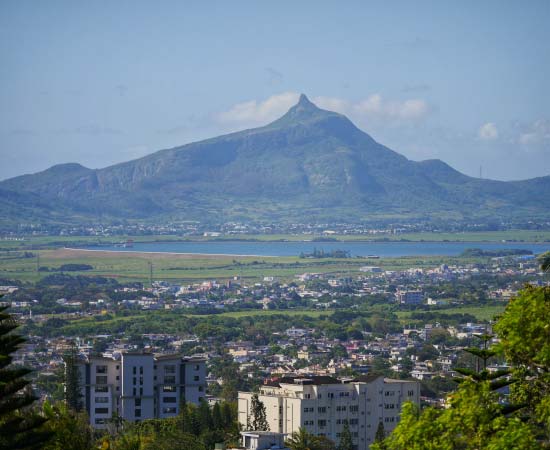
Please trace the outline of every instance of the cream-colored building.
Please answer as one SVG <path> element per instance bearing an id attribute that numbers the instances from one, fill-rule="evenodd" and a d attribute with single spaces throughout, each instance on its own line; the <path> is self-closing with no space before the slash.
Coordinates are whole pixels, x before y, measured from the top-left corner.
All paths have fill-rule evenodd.
<path id="1" fill-rule="evenodd" d="M 340 380 L 329 376 L 289 377 L 275 378 L 268 380 L 260 387 L 259 400 L 265 405 L 267 420 L 271 431 L 289 435 L 302 427 L 312 434 L 325 436 L 338 444 L 345 422 L 349 425 L 353 440 L 358 450 L 367 450 L 374 441 L 379 422 L 383 424 L 386 434 L 394 429 L 398 422 L 402 403 L 409 400 L 419 405 L 419 382 L 413 381 L 395 380 L 373 375 L 369 375 L 350 380 Z M 251 399 L 253 392 L 239 392 L 238 403 L 239 422 L 246 428 L 247 417 L 251 414 Z"/>

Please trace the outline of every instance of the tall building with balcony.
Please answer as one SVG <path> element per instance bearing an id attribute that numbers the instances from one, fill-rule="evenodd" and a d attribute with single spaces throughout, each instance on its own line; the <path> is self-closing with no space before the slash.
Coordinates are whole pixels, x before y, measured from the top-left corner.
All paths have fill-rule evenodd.
<path id="1" fill-rule="evenodd" d="M 260 388 L 259 399 L 265 406 L 267 419 L 271 432 L 277 432 L 289 435 L 302 427 L 312 434 L 325 436 L 338 443 L 345 424 L 349 426 L 355 447 L 359 450 L 367 450 L 374 441 L 377 430 L 381 422 L 386 433 L 392 432 L 398 422 L 402 403 L 409 400 L 419 405 L 419 383 L 415 381 L 394 380 L 374 375 L 365 375 L 352 380 L 340 380 L 329 376 L 290 377 L 274 378 L 266 381 Z M 238 403 L 239 423 L 246 428 L 247 419 L 251 414 L 251 392 L 239 392 Z"/>
<path id="2" fill-rule="evenodd" d="M 116 357 L 92 356 L 78 364 L 83 405 L 89 416 L 91 425 L 96 428 L 104 428 L 108 422 L 115 414 L 124 419 L 133 422 L 146 419 L 172 417 L 177 415 L 182 401 L 198 404 L 205 397 L 206 383 L 206 367 L 204 359 L 174 355 L 155 356 L 147 353 L 123 353 Z"/>

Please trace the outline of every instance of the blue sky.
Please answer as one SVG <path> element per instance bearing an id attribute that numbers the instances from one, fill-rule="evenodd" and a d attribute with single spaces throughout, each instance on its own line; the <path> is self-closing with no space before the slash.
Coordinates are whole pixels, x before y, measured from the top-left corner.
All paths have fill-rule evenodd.
<path id="1" fill-rule="evenodd" d="M 272 2 L 142 1 L 1 1 L 0 6 L 0 179 L 41 170 L 58 163 L 77 162 L 93 169 L 139 157 L 157 150 L 266 123 L 285 112 L 303 91 L 320 106 L 347 114 L 357 125 L 380 142 L 414 160 L 438 158 L 469 175 L 486 177 L 505 180 L 550 175 L 550 1 L 419 1 L 387 2 L 283 1 Z"/>

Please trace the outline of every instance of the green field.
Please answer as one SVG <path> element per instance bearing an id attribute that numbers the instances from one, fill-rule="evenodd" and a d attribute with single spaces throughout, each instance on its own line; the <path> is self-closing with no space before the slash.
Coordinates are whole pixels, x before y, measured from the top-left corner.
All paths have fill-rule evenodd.
<path id="1" fill-rule="evenodd" d="M 38 263 L 41 267 L 58 268 L 64 264 L 89 264 L 94 269 L 82 272 L 69 272 L 73 275 L 96 275 L 114 278 L 122 282 L 136 281 L 149 282 L 149 263 L 153 263 L 153 279 L 177 282 L 195 282 L 208 279 L 225 280 L 239 277 L 250 282 L 259 281 L 268 276 L 275 277 L 279 280 L 292 280 L 296 275 L 306 273 L 332 273 L 336 275 L 358 275 L 360 267 L 371 264 L 379 266 L 386 270 L 401 270 L 412 267 L 434 267 L 443 263 L 455 263 L 458 258 L 432 256 L 424 257 L 382 258 L 374 262 L 363 259 L 350 258 L 344 259 L 301 259 L 297 257 L 243 257 L 216 255 L 196 255 L 124 252 L 109 252 L 60 249 L 56 250 L 34 250 L 31 257 L 20 251 L 9 251 L 0 252 L 0 278 L 14 280 L 35 282 L 52 272 L 37 272 Z M 461 262 L 475 261 L 462 258 Z M 37 262 L 37 253 L 40 258 Z"/>
<path id="2" fill-rule="evenodd" d="M 504 311 L 506 305 L 477 306 L 469 306 L 449 308 L 431 309 L 428 311 L 436 311 L 445 314 L 469 314 L 474 316 L 481 321 L 488 321 L 493 319 Z M 409 323 L 412 312 L 408 311 L 401 311 L 396 313 L 402 323 Z"/>

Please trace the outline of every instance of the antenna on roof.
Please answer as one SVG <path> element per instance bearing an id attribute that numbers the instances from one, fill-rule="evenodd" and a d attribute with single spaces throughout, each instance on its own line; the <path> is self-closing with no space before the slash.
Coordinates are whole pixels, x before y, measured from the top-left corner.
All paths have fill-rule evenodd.
<path id="1" fill-rule="evenodd" d="M 482 175 L 482 167 L 480 164 L 479 174 L 479 178 L 481 179 L 483 178 Z"/>

